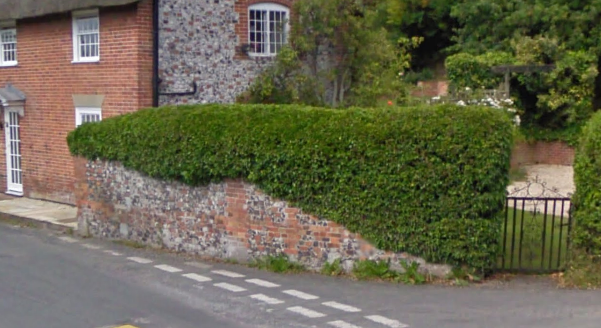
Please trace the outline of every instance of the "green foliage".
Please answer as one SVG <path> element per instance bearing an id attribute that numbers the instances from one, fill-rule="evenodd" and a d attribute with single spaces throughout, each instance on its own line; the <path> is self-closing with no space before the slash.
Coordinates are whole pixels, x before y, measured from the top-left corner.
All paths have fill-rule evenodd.
<path id="1" fill-rule="evenodd" d="M 341 259 L 337 259 L 332 262 L 332 263 L 328 262 L 324 263 L 324 264 L 321 271 L 322 274 L 330 276 L 339 276 L 345 273 L 344 272 L 344 271 L 341 264 Z"/>
<path id="2" fill-rule="evenodd" d="M 554 129 L 546 128 L 534 125 L 525 125 L 520 127 L 520 132 L 524 139 L 528 141 L 562 141 L 573 147 L 577 146 L 579 141 L 583 125 L 583 123 L 576 123 L 578 124 L 573 124 L 561 129 Z"/>
<path id="3" fill-rule="evenodd" d="M 598 110 L 601 106 L 601 78 L 598 73 L 601 63 L 601 12 L 595 9 L 601 7 L 601 0 L 574 1 L 570 0 L 476 0 L 474 1 L 463 1 L 453 7 L 451 14 L 459 23 L 454 40 L 458 43 L 452 47 L 453 51 L 470 53 L 476 55 L 492 51 L 511 52 L 515 57 L 515 62 L 524 65 L 554 64 L 556 68 L 550 73 L 520 73 L 512 74 L 512 91 L 523 114 L 523 122 L 550 129 L 563 129 L 573 124 L 579 124 L 587 120 L 593 110 Z"/>
<path id="4" fill-rule="evenodd" d="M 426 277 L 419 272 L 419 263 L 413 262 L 409 264 L 405 262 L 399 262 L 405 271 L 403 274 L 390 268 L 390 261 L 384 261 L 362 260 L 355 263 L 353 270 L 353 275 L 360 280 L 388 280 L 413 285 L 426 283 Z"/>
<path id="5" fill-rule="evenodd" d="M 447 57 L 445 64 L 446 65 L 448 80 L 457 88 L 462 89 L 467 87 L 473 89 L 495 89 L 503 82 L 503 76 L 496 74 L 491 71 L 492 66 L 504 64 L 511 64 L 514 60 L 511 54 L 503 52 L 488 52 L 478 56 L 467 53 L 460 53 Z"/>
<path id="6" fill-rule="evenodd" d="M 512 123 L 498 109 L 444 105 L 427 107 L 336 110 L 291 106 L 247 105 L 215 105 L 155 108 L 107 119 L 99 123 L 85 124 L 69 134 L 68 143 L 73 155 L 121 162 L 125 166 L 155 178 L 178 181 L 195 186 L 230 178 L 241 178 L 259 186 L 267 194 L 290 201 L 307 212 L 333 220 L 362 235 L 381 249 L 406 252 L 424 257 L 428 261 L 467 265 L 478 268 L 491 268 L 496 258 L 501 223 L 497 214 L 503 209 L 512 143 Z"/>
<path id="7" fill-rule="evenodd" d="M 580 142 L 576 154 L 574 170 L 574 176 L 576 191 L 573 197 L 572 202 L 574 209 L 573 216 L 576 223 L 572 236 L 573 246 L 586 254 L 593 256 L 601 256 L 601 113 L 596 113 L 584 128 Z"/>
<path id="8" fill-rule="evenodd" d="M 426 283 L 426 277 L 419 272 L 419 268 L 420 264 L 417 262 L 413 262 L 409 263 L 401 261 L 400 263 L 403 268 L 405 272 L 399 275 L 400 281 L 406 284 L 417 285 Z"/>
<path id="9" fill-rule="evenodd" d="M 568 267 L 563 278 L 563 284 L 568 287 L 573 287 L 587 289 L 597 289 L 601 288 L 601 263 L 601 257 L 587 254 L 580 250 L 574 250 L 571 255 L 571 258 L 569 262 Z"/>
<path id="10" fill-rule="evenodd" d="M 355 277 L 360 280 L 371 280 L 376 279 L 389 280 L 393 280 L 398 277 L 399 273 L 395 271 L 390 269 L 390 263 L 385 261 L 361 260 L 363 261 L 357 261 L 354 266 L 352 272 Z"/>
<path id="11" fill-rule="evenodd" d="M 416 68 L 420 70 L 435 63 L 441 59 L 444 54 L 444 49 L 452 45 L 453 32 L 457 26 L 457 21 L 450 15 L 452 7 L 461 1 L 459 0 L 385 0 L 379 1 L 380 15 L 380 20 L 395 39 L 402 37 L 410 38 L 415 37 L 423 38 L 423 42 L 417 47 L 411 51 L 412 57 L 412 67 Z"/>
<path id="12" fill-rule="evenodd" d="M 409 51 L 418 46 L 422 39 L 418 38 L 399 38 L 393 41 L 388 30 L 378 25 L 378 8 L 374 4 L 359 5 L 356 0 L 305 0 L 295 2 L 288 47 L 279 53 L 275 65 L 264 71 L 251 87 L 248 93 L 239 98 L 239 102 L 254 103 L 299 104 L 338 107 L 359 106 L 372 107 L 392 101 L 400 104 L 407 96 L 407 87 L 399 74 L 408 69 L 411 61 Z"/>
<path id="13" fill-rule="evenodd" d="M 276 256 L 268 256 L 261 258 L 256 259 L 249 265 L 252 267 L 277 273 L 298 273 L 306 271 L 305 267 L 298 263 L 290 261 L 287 256 L 283 255 Z"/>

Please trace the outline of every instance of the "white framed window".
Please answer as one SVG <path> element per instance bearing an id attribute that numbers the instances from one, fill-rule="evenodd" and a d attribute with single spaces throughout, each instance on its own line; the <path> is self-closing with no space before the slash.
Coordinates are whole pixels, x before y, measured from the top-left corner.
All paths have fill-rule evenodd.
<path id="1" fill-rule="evenodd" d="M 249 43 L 250 49 L 249 54 L 256 56 L 275 56 L 287 41 L 289 10 L 287 7 L 278 4 L 268 3 L 260 3 L 249 6 Z"/>
<path id="2" fill-rule="evenodd" d="M 82 124 L 90 122 L 98 122 L 102 120 L 102 112 L 101 108 L 81 107 L 76 107 L 76 128 Z"/>
<path id="3" fill-rule="evenodd" d="M 73 63 L 98 62 L 100 58 L 100 23 L 98 10 L 90 10 L 86 11 L 73 12 Z"/>
<path id="4" fill-rule="evenodd" d="M 4 28 L 0 28 L 0 66 L 13 66 L 17 65 L 17 31 L 15 27 L 6 27 Z"/>

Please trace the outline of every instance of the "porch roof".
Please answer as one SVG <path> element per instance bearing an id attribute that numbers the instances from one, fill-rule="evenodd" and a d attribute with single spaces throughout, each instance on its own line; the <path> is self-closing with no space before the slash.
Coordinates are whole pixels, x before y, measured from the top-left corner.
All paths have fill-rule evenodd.
<path id="1" fill-rule="evenodd" d="M 5 87 L 0 88 L 0 105 L 4 107 L 14 105 L 23 105 L 26 99 L 25 94 L 21 91 L 10 84 L 6 84 Z"/>
<path id="2" fill-rule="evenodd" d="M 75 10 L 96 8 L 101 7 L 105 7 L 120 6 L 138 2 L 141 0 L 0 0 L 0 20 L 14 20 L 68 12 Z"/>

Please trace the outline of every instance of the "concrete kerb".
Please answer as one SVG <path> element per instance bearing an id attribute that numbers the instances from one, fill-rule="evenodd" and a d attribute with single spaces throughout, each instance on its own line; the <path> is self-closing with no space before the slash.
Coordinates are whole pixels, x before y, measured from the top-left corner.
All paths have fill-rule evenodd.
<path id="1" fill-rule="evenodd" d="M 56 231 L 68 234 L 72 234 L 75 232 L 73 228 L 62 224 L 52 222 L 44 221 L 17 215 L 5 213 L 0 212 L 0 223 L 29 227 L 40 229 L 45 229 L 49 230 Z"/>

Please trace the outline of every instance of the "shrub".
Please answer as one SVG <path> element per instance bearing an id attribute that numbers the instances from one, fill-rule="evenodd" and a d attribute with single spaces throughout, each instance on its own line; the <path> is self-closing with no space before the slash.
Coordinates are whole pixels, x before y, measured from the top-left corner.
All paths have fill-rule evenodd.
<path id="1" fill-rule="evenodd" d="M 83 125 L 69 134 L 68 143 L 72 153 L 92 159 L 119 161 L 125 166 L 155 178 L 180 181 L 190 185 L 201 185 L 229 178 L 243 178 L 272 196 L 284 199 L 310 213 L 333 220 L 360 234 L 381 249 L 408 252 L 435 262 L 470 265 L 479 268 L 488 268 L 495 262 L 501 224 L 498 214 L 503 207 L 512 141 L 512 124 L 500 110 L 488 108 L 457 107 L 448 105 L 417 108 L 357 109 L 338 110 L 290 106 L 258 105 L 206 105 L 149 109 L 105 120 L 99 123 Z"/>
<path id="2" fill-rule="evenodd" d="M 573 205 L 574 209 L 573 216 L 576 223 L 572 238 L 574 247 L 580 251 L 592 256 L 601 256 L 601 113 L 596 113 L 583 129 L 582 134 L 576 154 L 574 170 L 574 176 L 576 191 L 573 197 Z"/>

